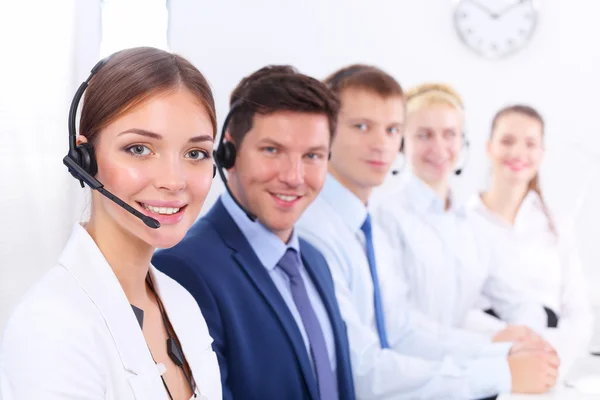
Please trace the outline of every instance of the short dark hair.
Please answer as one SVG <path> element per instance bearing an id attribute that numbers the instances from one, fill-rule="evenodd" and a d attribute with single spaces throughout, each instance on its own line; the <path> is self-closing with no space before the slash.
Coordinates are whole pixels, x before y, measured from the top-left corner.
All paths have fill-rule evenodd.
<path id="1" fill-rule="evenodd" d="M 255 114 L 267 115 L 282 111 L 323 114 L 327 116 L 329 124 L 330 134 L 332 138 L 335 132 L 339 107 L 339 102 L 323 83 L 313 78 L 298 72 L 294 67 L 287 65 L 269 65 L 258 70 L 243 79 L 232 92 L 230 99 L 230 107 L 235 109 L 228 124 L 227 130 L 231 136 L 233 142 L 239 147 L 248 131 L 252 129 Z"/>
<path id="2" fill-rule="evenodd" d="M 390 75 L 381 69 L 372 65 L 358 64 L 353 64 L 338 70 L 327 77 L 324 82 L 337 97 L 343 90 L 353 88 L 358 89 L 362 89 L 373 92 L 383 97 L 391 97 L 393 96 L 404 97 L 404 92 L 400 84 Z"/>

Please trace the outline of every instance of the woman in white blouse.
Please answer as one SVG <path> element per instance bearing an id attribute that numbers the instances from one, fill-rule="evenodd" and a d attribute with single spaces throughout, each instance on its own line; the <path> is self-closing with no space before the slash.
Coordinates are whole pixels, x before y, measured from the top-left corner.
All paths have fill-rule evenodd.
<path id="1" fill-rule="evenodd" d="M 537 330 L 545 324 L 543 308 L 530 299 L 516 280 L 497 274 L 503 259 L 498 251 L 473 233 L 464 209 L 453 204 L 450 186 L 451 177 L 456 173 L 466 138 L 463 134 L 464 112 L 461 97 L 448 85 L 426 83 L 407 91 L 407 114 L 402 150 L 405 156 L 408 171 L 404 171 L 395 190 L 384 197 L 376 207 L 375 219 L 401 254 L 400 270 L 405 281 L 406 297 L 412 306 L 440 324 L 455 327 L 464 327 L 468 320 L 492 318 L 480 311 L 472 311 L 483 292 L 501 316 L 514 325 L 512 334 L 531 335 L 530 329 L 516 326 L 527 325 Z M 502 335 L 510 334 L 512 330 L 503 331 L 503 326 L 489 333 L 493 336 L 502 331 Z"/>
<path id="2" fill-rule="evenodd" d="M 558 345 L 572 344 L 579 349 L 587 349 L 593 326 L 593 317 L 587 288 L 576 246 L 572 222 L 551 212 L 544 201 L 539 182 L 539 168 L 543 158 L 544 121 L 536 109 L 523 105 L 513 105 L 500 110 L 493 119 L 491 136 L 487 145 L 487 153 L 492 165 L 491 185 L 487 191 L 472 198 L 469 203 L 469 212 L 478 232 L 484 233 L 495 243 L 502 246 L 511 261 L 506 267 L 506 279 L 517 279 L 525 284 L 529 293 L 547 309 L 547 327 L 558 329 L 548 330 L 548 337 Z"/>
<path id="3" fill-rule="evenodd" d="M 214 101 L 209 84 L 198 70 L 182 57 L 154 48 L 136 48 L 122 51 L 99 63 L 77 92 L 71 107 L 69 125 L 70 152 L 64 160 L 73 176 L 92 187 L 91 216 L 87 223 L 75 224 L 72 234 L 57 264 L 27 292 L 10 317 L 0 347 L 0 397 L 5 400 L 109 400 L 221 399 L 220 374 L 206 324 L 195 301 L 183 287 L 150 265 L 154 249 L 173 246 L 181 240 L 198 215 L 210 188 L 214 172 L 211 157 L 216 126 Z M 78 137 L 75 128 L 76 106 L 85 90 Z"/>

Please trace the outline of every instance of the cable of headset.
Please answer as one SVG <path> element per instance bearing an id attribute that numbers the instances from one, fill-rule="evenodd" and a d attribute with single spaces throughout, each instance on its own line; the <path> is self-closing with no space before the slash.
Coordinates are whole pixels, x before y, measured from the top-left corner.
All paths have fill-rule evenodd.
<path id="1" fill-rule="evenodd" d="M 161 301 L 156 291 L 149 273 L 147 276 L 147 281 L 151 290 L 154 295 L 158 305 L 164 327 L 168 337 L 167 342 L 167 352 L 169 357 L 175 364 L 181 368 L 185 378 L 192 392 L 194 397 L 197 397 L 196 390 L 196 384 L 192 376 L 188 376 L 185 368 L 183 352 L 180 345 L 175 337 L 171 335 L 165 312 Z M 161 373 L 161 379 L 166 390 L 171 400 L 174 400 L 165 381 Z"/>

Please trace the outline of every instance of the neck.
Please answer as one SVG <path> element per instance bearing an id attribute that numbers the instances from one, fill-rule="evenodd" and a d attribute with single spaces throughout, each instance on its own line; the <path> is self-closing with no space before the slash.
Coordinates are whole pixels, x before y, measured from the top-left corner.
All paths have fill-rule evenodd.
<path id="1" fill-rule="evenodd" d="M 420 178 L 418 178 L 434 191 L 439 198 L 443 200 L 445 205 L 445 209 L 448 210 L 450 207 L 449 188 L 449 184 L 447 180 L 442 180 L 438 182 L 428 182 Z"/>
<path id="2" fill-rule="evenodd" d="M 138 238 L 125 231 L 108 217 L 95 217 L 92 213 L 92 217 L 86 228 L 107 261 L 117 278 L 130 304 L 144 304 L 148 299 L 148 294 L 145 282 L 154 248 L 143 242 Z"/>
<path id="3" fill-rule="evenodd" d="M 488 209 L 503 219 L 511 224 L 513 224 L 516 218 L 520 206 L 528 191 L 527 184 L 517 185 L 511 185 L 507 183 L 496 180 L 493 180 L 490 189 L 486 192 L 482 194 L 482 200 Z"/>
<path id="4" fill-rule="evenodd" d="M 363 187 L 356 185 L 352 183 L 346 179 L 333 168 L 329 168 L 328 171 L 333 177 L 351 192 L 366 206 L 367 204 L 373 188 L 371 187 Z"/>

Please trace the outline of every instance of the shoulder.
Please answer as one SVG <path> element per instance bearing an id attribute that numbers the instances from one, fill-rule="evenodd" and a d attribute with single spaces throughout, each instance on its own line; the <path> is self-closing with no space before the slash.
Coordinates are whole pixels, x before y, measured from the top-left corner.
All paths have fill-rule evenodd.
<path id="1" fill-rule="evenodd" d="M 170 275 L 171 269 L 195 270 L 202 269 L 207 265 L 211 265 L 218 260 L 222 258 L 223 252 L 226 247 L 222 239 L 213 222 L 204 218 L 200 218 L 191 228 L 181 242 L 170 248 L 157 250 L 153 256 L 152 263 L 157 269 Z"/>
<path id="2" fill-rule="evenodd" d="M 95 314 L 96 309 L 89 298 L 75 279 L 64 267 L 57 265 L 52 268 L 23 295 L 14 309 L 7 323 L 7 332 L 11 330 L 17 330 L 28 327 L 32 323 L 38 324 L 50 323 L 49 329 L 56 329 L 61 330 L 61 326 L 87 325 L 87 321 Z"/>
<path id="3" fill-rule="evenodd" d="M 72 374 L 76 368 L 82 373 L 98 372 L 103 368 L 99 366 L 103 361 L 101 347 L 104 339 L 103 334 L 104 330 L 103 319 L 100 313 L 83 290 L 65 268 L 57 266 L 52 269 L 27 291 L 13 311 L 6 324 L 0 351 L 3 363 L 14 369 L 14 374 L 19 375 L 19 366 L 25 366 L 33 377 L 38 371 L 48 374 L 47 368 L 54 369 L 62 360 L 64 368 L 60 373 L 70 370 Z M 73 366 L 68 360 L 76 362 Z"/>

